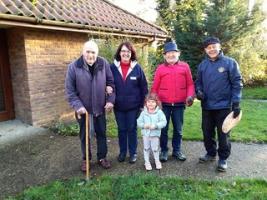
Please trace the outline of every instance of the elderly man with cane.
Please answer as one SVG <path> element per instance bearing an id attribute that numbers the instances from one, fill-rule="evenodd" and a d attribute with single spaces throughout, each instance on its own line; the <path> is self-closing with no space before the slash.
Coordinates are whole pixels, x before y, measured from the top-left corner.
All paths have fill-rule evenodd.
<path id="1" fill-rule="evenodd" d="M 112 74 L 109 63 L 103 58 L 98 56 L 98 46 L 94 41 L 90 40 L 85 43 L 83 47 L 82 55 L 68 66 L 65 83 L 65 90 L 67 99 L 71 107 L 75 110 L 80 129 L 80 136 L 82 155 L 83 159 L 81 169 L 84 173 L 86 169 L 86 113 L 89 113 L 91 117 L 91 130 L 93 126 L 96 135 L 97 145 L 97 156 L 98 164 L 105 169 L 112 167 L 110 163 L 106 158 L 107 152 L 106 129 L 106 122 L 105 111 L 110 111 L 113 107 L 115 99 L 113 74 Z M 92 157 L 90 147 L 89 149 L 89 160 Z M 106 90 L 108 90 L 108 94 L 107 96 Z"/>

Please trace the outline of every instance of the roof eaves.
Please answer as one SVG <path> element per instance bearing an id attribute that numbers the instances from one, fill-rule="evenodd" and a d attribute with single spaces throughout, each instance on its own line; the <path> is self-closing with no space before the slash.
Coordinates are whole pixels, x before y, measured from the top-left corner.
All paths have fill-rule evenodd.
<path id="1" fill-rule="evenodd" d="M 57 26 L 61 27 L 70 28 L 76 29 L 78 33 L 80 30 L 89 31 L 94 31 L 99 32 L 101 31 L 112 34 L 112 33 L 117 34 L 123 34 L 132 35 L 134 38 L 137 35 L 151 38 L 152 37 L 158 38 L 160 40 L 164 39 L 168 36 L 162 34 L 146 33 L 140 31 L 121 29 L 123 28 L 110 28 L 101 26 L 101 27 L 95 25 L 95 26 L 87 24 L 78 24 L 74 22 L 72 23 L 62 21 L 58 21 L 45 19 L 41 19 L 37 17 L 33 18 L 34 17 L 29 17 L 21 16 L 6 14 L 0 14 L 0 19 L 8 20 L 13 21 L 18 23 L 21 22 L 25 23 L 29 24 L 33 28 L 38 25 L 39 28 L 43 25 L 47 27 L 49 26 L 53 29 L 56 29 Z M 7 25 L 7 21 L 6 24 L 4 25 Z M 27 28 L 26 24 L 23 25 L 25 25 Z M 61 30 L 60 27 L 59 30 Z M 0 23 L 1 25 L 1 20 Z"/>

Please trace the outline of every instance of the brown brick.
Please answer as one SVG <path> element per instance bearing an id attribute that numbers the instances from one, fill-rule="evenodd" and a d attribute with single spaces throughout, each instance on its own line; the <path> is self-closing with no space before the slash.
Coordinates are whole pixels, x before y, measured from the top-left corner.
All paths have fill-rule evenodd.
<path id="1" fill-rule="evenodd" d="M 71 33 L 66 32 L 42 30 L 43 31 L 35 30 L 20 29 L 10 29 L 8 32 L 8 39 L 10 64 L 12 77 L 13 92 L 14 96 L 15 112 L 16 118 L 33 125 L 44 125 L 49 123 L 57 118 L 73 117 L 73 112 L 69 107 L 64 96 L 64 84 L 67 65 L 69 63 L 75 58 L 79 57 L 83 43 L 88 40 L 87 34 Z"/>

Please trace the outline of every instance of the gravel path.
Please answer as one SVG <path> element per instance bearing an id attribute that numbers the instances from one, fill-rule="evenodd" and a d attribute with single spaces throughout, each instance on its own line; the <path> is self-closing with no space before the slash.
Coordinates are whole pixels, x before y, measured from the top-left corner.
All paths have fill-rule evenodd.
<path id="1" fill-rule="evenodd" d="M 69 137 L 57 136 L 48 132 L 43 134 L 34 136 L 15 143 L 11 143 L 0 146 L 0 199 L 17 193 L 22 191 L 29 186 L 44 184 L 59 179 L 68 179 L 74 177 L 79 177 L 83 178 L 84 176 L 80 171 L 80 147 L 78 137 Z M 148 172 L 163 176 L 175 176 L 188 178 L 209 179 L 223 179 L 230 180 L 236 178 L 262 178 L 267 179 L 267 144 L 252 144 L 232 143 L 232 153 L 228 161 L 229 168 L 226 173 L 218 173 L 216 170 L 216 162 L 201 164 L 198 163 L 198 157 L 205 153 L 202 142 L 183 142 L 183 149 L 188 159 L 184 162 L 178 161 L 170 158 L 168 162 L 163 164 L 163 168 L 160 172 L 155 170 Z M 112 168 L 108 170 L 103 170 L 96 164 L 95 155 L 95 151 L 92 152 L 94 156 L 90 173 L 92 177 L 105 174 L 110 175 L 119 175 L 134 174 L 139 172 L 145 172 L 143 164 L 142 149 L 141 139 L 138 148 L 138 161 L 134 165 L 127 162 L 119 163 L 116 160 L 118 150 L 117 139 L 110 139 L 108 143 L 109 151 L 108 157 L 112 162 Z M 95 141 L 93 146 L 95 150 Z"/>

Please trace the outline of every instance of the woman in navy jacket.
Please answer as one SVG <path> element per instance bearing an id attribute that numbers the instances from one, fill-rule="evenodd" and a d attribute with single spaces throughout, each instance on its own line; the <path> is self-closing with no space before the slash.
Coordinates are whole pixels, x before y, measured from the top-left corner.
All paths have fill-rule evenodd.
<path id="1" fill-rule="evenodd" d="M 147 85 L 147 81 L 144 73 L 141 67 L 137 62 L 136 56 L 136 52 L 134 48 L 130 42 L 124 42 L 120 44 L 114 57 L 115 59 L 113 64 L 111 64 L 111 69 L 114 77 L 114 81 L 116 90 L 116 99 L 114 109 L 116 120 L 118 127 L 118 132 L 120 152 L 118 157 L 118 161 L 121 162 L 125 161 L 128 149 L 129 151 L 129 163 L 135 163 L 137 158 L 136 150 L 137 148 L 137 127 L 136 120 L 140 112 L 140 110 L 143 106 L 145 96 L 148 92 Z"/>

